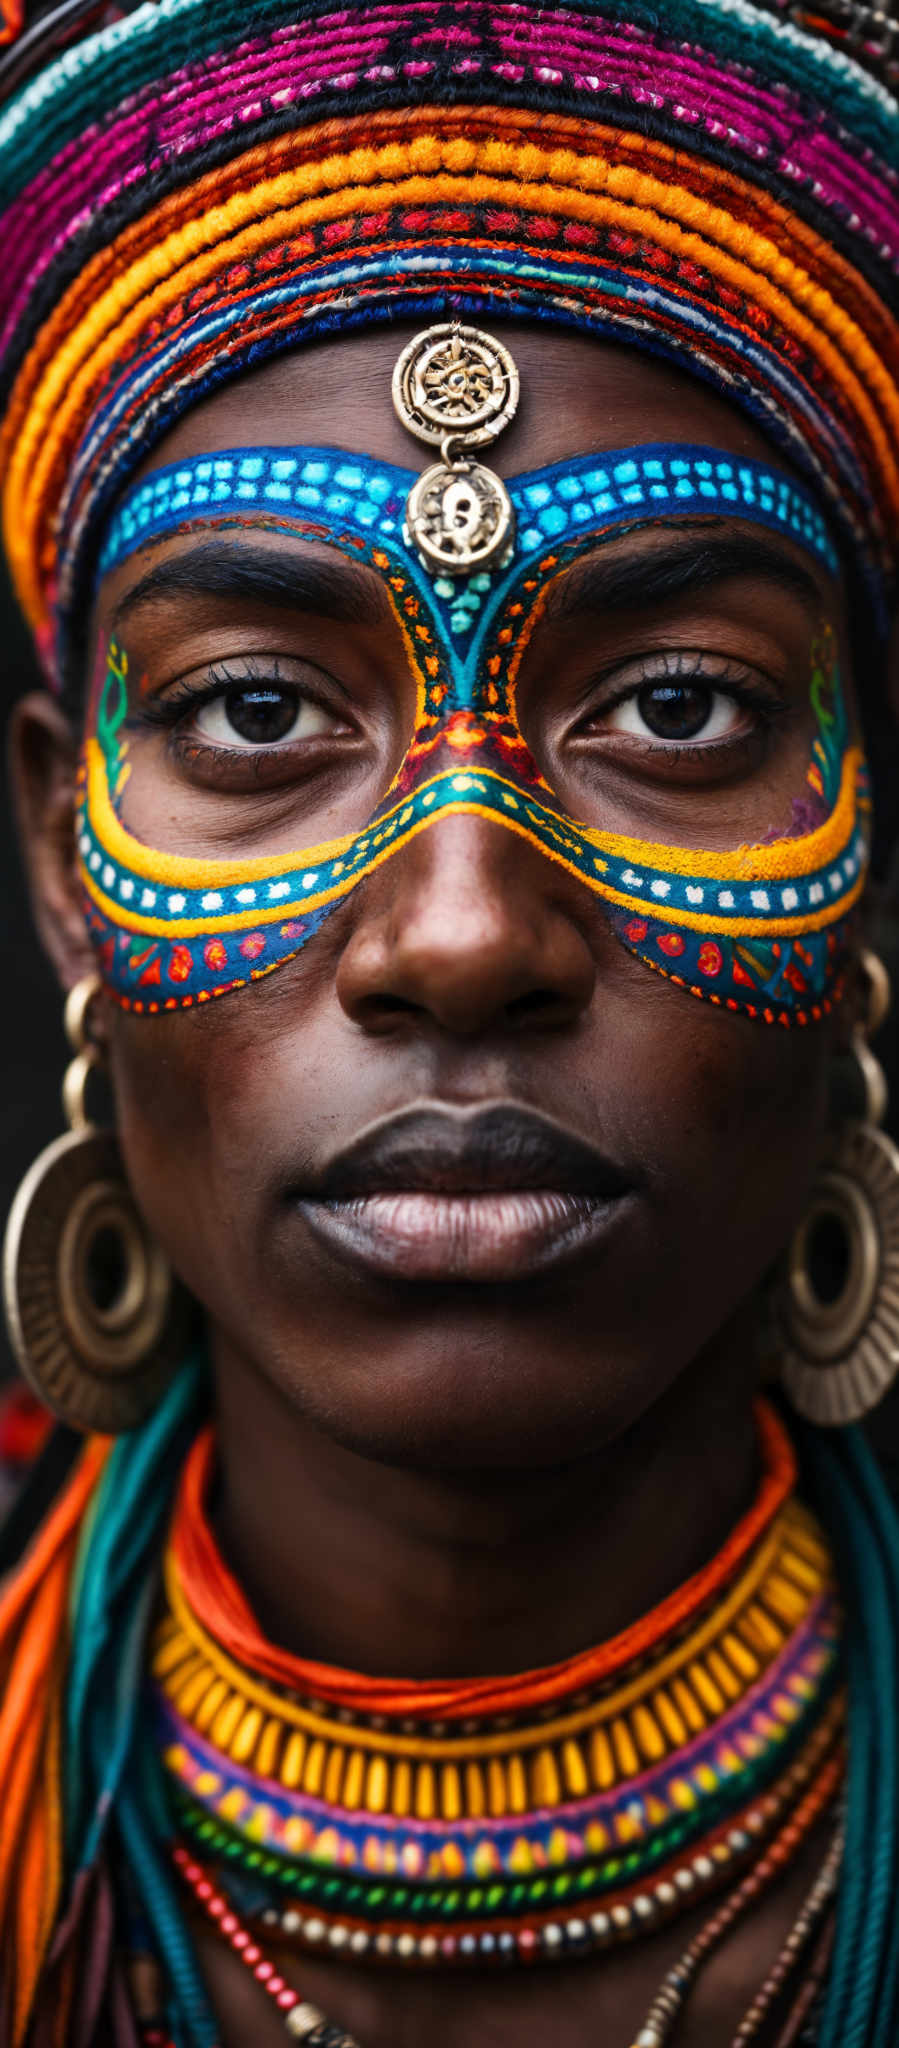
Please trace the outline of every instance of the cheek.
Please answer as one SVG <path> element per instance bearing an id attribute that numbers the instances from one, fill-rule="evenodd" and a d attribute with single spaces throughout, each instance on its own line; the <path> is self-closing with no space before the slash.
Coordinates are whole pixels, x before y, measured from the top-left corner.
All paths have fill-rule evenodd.
<path id="1" fill-rule="evenodd" d="M 650 1181 L 666 1214 L 659 1247 L 662 1261 L 673 1247 L 711 1295 L 720 1296 L 722 1309 L 755 1281 L 786 1240 L 803 1206 L 827 1113 L 831 1028 L 789 1029 L 727 1014 L 663 989 L 654 1002 L 638 1007 L 615 1071 L 635 1141 L 656 1166 Z"/>

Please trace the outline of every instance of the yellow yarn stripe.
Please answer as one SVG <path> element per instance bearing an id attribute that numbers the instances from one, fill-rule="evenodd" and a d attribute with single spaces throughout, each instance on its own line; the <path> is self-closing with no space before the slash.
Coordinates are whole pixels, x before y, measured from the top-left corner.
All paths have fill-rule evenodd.
<path id="1" fill-rule="evenodd" d="M 233 1742 L 249 1711 L 276 1722 L 309 1742 L 416 1763 L 426 1758 L 436 1764 L 505 1761 L 530 1751 L 555 1749 L 582 1736 L 591 1740 L 591 1773 L 602 1781 L 612 1765 L 611 1782 L 633 1773 L 623 1757 L 652 1760 L 655 1747 L 663 1754 L 745 1692 L 781 1649 L 787 1627 L 794 1628 L 832 1577 L 829 1556 L 807 1511 L 790 1502 L 729 1594 L 686 1639 L 623 1685 L 574 1712 L 495 1734 L 461 1738 L 397 1735 L 359 1725 L 345 1726 L 304 1706 L 247 1673 L 211 1640 L 186 1604 L 172 1556 L 165 1560 L 165 1583 L 170 1612 L 157 1637 L 153 1655 L 153 1673 L 185 1717 L 234 1756 Z M 783 1593 L 800 1544 L 803 1558 L 816 1557 L 809 1586 Z M 765 1618 L 764 1640 L 760 1643 L 753 1618 L 757 1609 Z M 196 1698 L 200 1670 L 207 1670 L 207 1695 Z M 737 1630 L 741 1641 L 737 1656 L 728 1653 L 727 1643 Z"/>
<path id="2" fill-rule="evenodd" d="M 855 322 L 805 270 L 764 237 L 689 191 L 605 159 L 527 145 L 418 137 L 409 144 L 357 150 L 267 178 L 171 234 L 126 269 L 76 323 L 33 391 L 32 355 L 26 358 L 11 399 L 9 433 L 0 446 L 0 461 L 6 469 L 3 521 L 5 544 L 21 600 L 33 624 L 43 615 L 40 581 L 41 528 L 54 476 L 79 433 L 79 423 L 105 376 L 152 320 L 215 271 L 307 226 L 379 205 L 508 200 L 511 182 L 516 204 L 568 218 L 618 226 L 701 265 L 769 310 L 811 351 L 848 398 L 877 457 L 887 494 L 899 515 L 899 393 L 878 353 Z M 66 306 L 80 304 L 84 281 L 79 279 L 52 319 L 64 328 Z"/>

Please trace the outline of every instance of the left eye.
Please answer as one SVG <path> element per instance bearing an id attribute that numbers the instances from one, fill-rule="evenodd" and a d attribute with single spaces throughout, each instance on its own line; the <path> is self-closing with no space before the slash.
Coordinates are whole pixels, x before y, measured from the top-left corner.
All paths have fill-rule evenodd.
<path id="1" fill-rule="evenodd" d="M 251 684 L 232 688 L 199 708 L 194 715 L 195 729 L 217 744 L 240 748 L 267 746 L 286 740 L 308 739 L 333 730 L 337 721 L 317 703 L 295 691 L 287 690 L 280 686 Z"/>
<path id="2" fill-rule="evenodd" d="M 741 707 L 734 697 L 701 682 L 672 682 L 647 683 L 631 695 L 619 701 L 605 716 L 603 721 L 607 728 L 641 738 L 651 737 L 668 741 L 713 740 L 734 732 L 741 722 Z"/>

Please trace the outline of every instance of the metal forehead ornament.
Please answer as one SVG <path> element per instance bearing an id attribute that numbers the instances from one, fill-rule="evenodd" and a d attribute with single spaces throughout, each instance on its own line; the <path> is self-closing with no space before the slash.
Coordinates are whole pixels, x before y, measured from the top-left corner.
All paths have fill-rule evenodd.
<path id="1" fill-rule="evenodd" d="M 407 500 L 404 537 L 428 570 L 456 576 L 503 564 L 510 558 L 514 541 L 514 511 L 508 494 L 498 475 L 470 458 L 469 450 L 491 443 L 514 418 L 520 390 L 518 371 L 507 348 L 483 331 L 455 323 L 440 323 L 414 338 L 401 353 L 393 373 L 392 392 L 395 409 L 403 425 L 421 440 L 440 446 L 442 460 L 419 477 Z"/>

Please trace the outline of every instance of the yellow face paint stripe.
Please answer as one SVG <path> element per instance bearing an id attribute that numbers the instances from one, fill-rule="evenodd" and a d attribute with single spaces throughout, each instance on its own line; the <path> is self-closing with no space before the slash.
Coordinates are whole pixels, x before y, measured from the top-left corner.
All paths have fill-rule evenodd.
<path id="1" fill-rule="evenodd" d="M 831 816 L 816 830 L 795 840 L 781 839 L 764 846 L 744 845 L 731 852 L 667 846 L 622 835 L 604 833 L 558 816 L 558 828 L 570 840 L 575 833 L 596 853 L 680 875 L 727 881 L 787 881 L 813 872 L 841 855 L 854 829 L 858 778 L 864 762 L 860 748 L 849 748 L 843 766 L 839 796 Z M 333 860 L 352 850 L 367 831 L 375 838 L 397 818 L 412 799 L 408 796 L 372 823 L 338 839 L 276 855 L 254 857 L 241 861 L 218 861 L 193 858 L 154 850 L 130 834 L 120 821 L 109 798 L 104 757 L 98 740 L 86 741 L 88 814 L 97 837 L 113 859 L 150 884 L 192 889 L 232 887 Z M 527 810 L 529 800 L 520 788 L 489 769 L 479 768 L 473 772 L 514 796 L 516 808 Z M 436 787 L 462 773 L 457 765 L 430 779 L 426 787 Z M 303 898 L 306 908 L 321 899 Z M 515 824 L 505 814 L 497 822 Z M 449 806 L 436 813 L 445 817 Z"/>
<path id="2" fill-rule="evenodd" d="M 603 899 L 638 915 L 647 915 L 647 900 L 617 891 L 550 846 L 519 821 L 476 802 L 461 798 L 410 824 L 409 829 L 375 854 L 366 867 L 325 891 L 269 909 L 224 915 L 212 911 L 208 921 L 152 918 L 112 901 L 85 871 L 83 878 L 88 894 L 112 924 L 149 936 L 184 939 L 264 926 L 294 919 L 342 898 L 420 833 L 449 816 L 477 816 L 515 833 Z M 716 919 L 712 914 L 655 906 L 648 913 L 669 925 L 705 931 L 717 936 L 766 938 L 796 936 L 826 927 L 843 918 L 862 892 L 866 878 L 864 872 L 835 904 L 799 916 Z"/>

